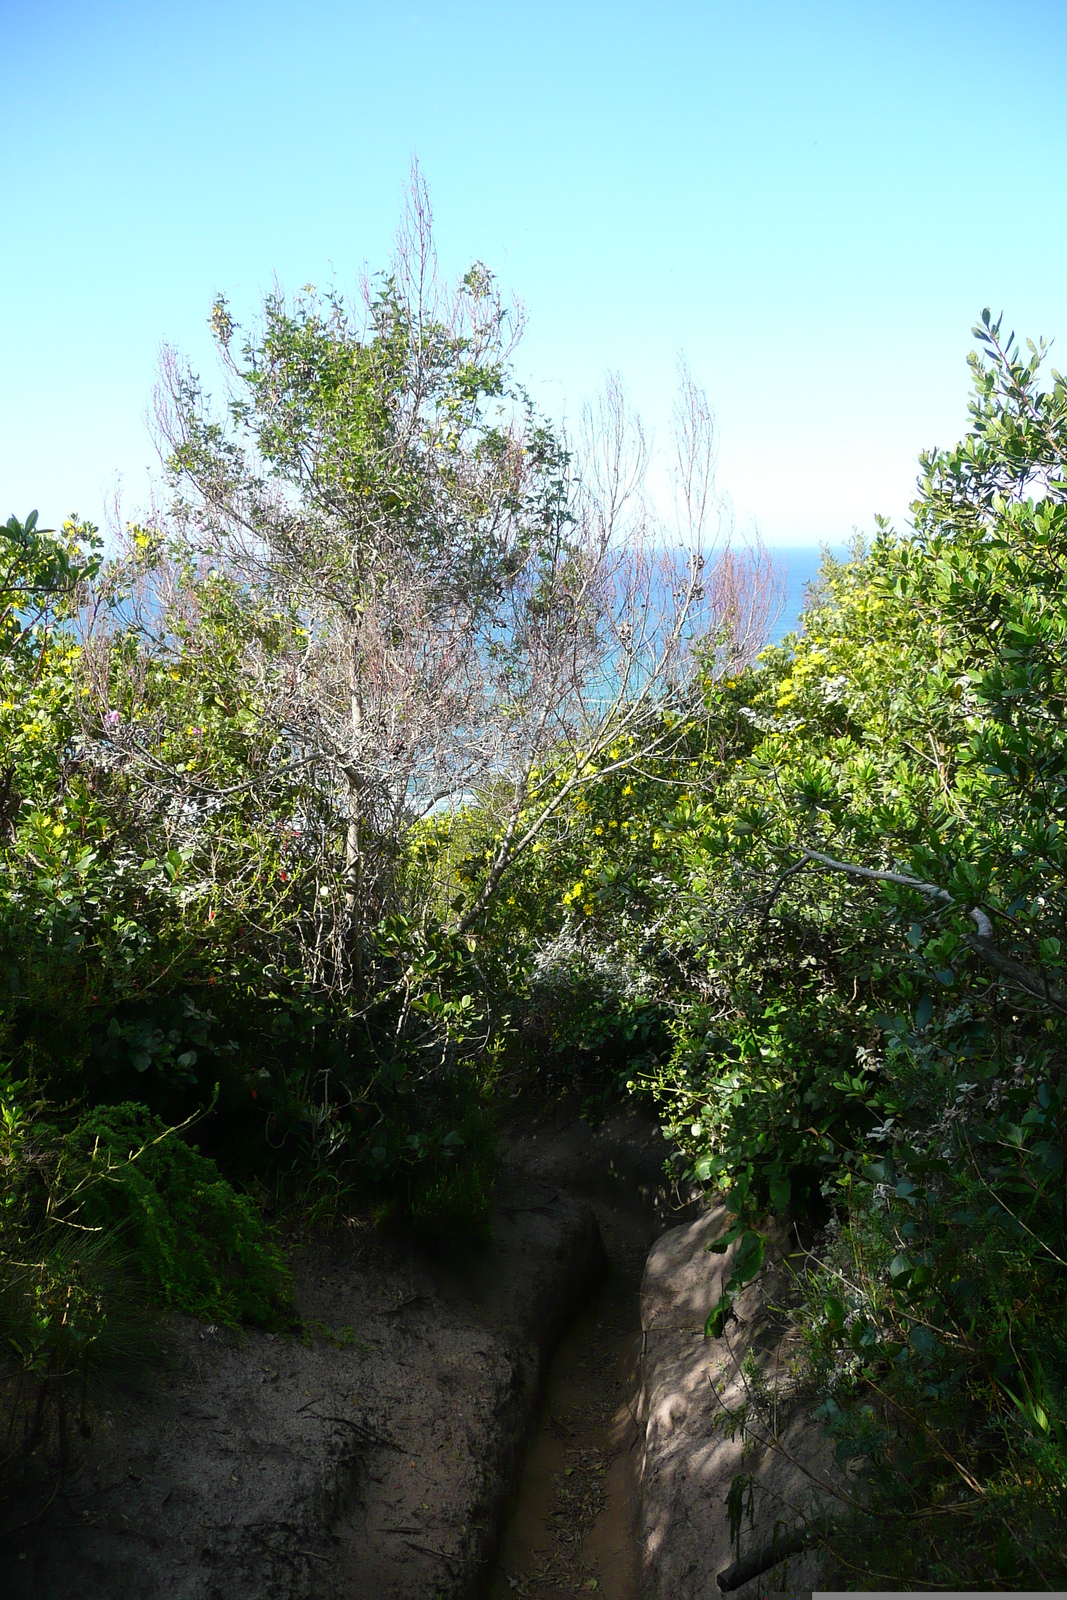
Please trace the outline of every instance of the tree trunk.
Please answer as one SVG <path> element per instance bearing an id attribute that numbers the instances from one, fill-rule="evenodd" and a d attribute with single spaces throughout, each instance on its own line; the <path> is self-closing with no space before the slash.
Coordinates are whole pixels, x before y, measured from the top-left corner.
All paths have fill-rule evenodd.
<path id="1" fill-rule="evenodd" d="M 361 895 L 363 872 L 362 830 L 363 812 L 362 782 L 358 762 L 363 730 L 363 705 L 358 683 L 358 665 L 354 659 L 351 665 L 350 699 L 352 730 L 352 750 L 357 759 L 345 771 L 348 793 L 348 820 L 346 829 L 344 895 L 345 924 L 343 934 L 345 963 L 350 969 L 353 982 L 357 991 L 361 988 L 363 973 L 363 937 Z"/>

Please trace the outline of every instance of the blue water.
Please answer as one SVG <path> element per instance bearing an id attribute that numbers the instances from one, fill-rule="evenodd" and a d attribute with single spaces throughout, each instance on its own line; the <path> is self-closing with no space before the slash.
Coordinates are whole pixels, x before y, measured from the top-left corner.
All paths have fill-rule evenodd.
<path id="1" fill-rule="evenodd" d="M 807 586 L 817 577 L 822 560 L 822 550 L 819 546 L 772 549 L 771 554 L 777 568 L 786 572 L 786 599 L 782 612 L 770 636 L 770 642 L 777 643 L 788 633 L 796 630 L 805 603 Z M 844 555 L 843 547 L 831 547 L 832 553 L 837 556 Z"/>

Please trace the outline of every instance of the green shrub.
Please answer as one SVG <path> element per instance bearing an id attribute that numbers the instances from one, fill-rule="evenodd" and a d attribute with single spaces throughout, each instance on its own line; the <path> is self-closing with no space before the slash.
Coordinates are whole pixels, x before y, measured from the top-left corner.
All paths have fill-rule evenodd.
<path id="1" fill-rule="evenodd" d="M 1040 349 L 1023 359 L 986 314 L 979 328 L 971 431 L 959 448 L 925 455 L 911 537 L 884 528 L 845 565 L 828 560 L 802 632 L 768 653 L 742 686 L 756 744 L 720 774 L 712 801 L 698 808 L 686 846 L 690 881 L 678 912 L 699 926 L 706 967 L 675 1028 L 676 1054 L 653 1082 L 693 1176 L 726 1189 L 749 1262 L 758 1261 L 763 1212 L 823 1200 L 835 1213 L 808 1277 L 809 1405 L 817 1403 L 868 1510 L 830 1534 L 841 1569 L 837 1587 L 1060 1587 L 1067 1578 L 1067 1339 L 1065 1054 L 1067 1050 L 1067 833 L 1067 585 L 1067 386 L 1039 384 Z M 707 1331 L 726 1331 L 728 1293 Z"/>
<path id="2" fill-rule="evenodd" d="M 17 1225 L 9 1213 L 0 1228 L 0 1468 L 19 1466 L 46 1439 L 56 1443 L 61 1467 L 68 1461 L 72 1426 L 89 1433 L 88 1401 L 106 1386 L 159 1363 L 166 1348 L 157 1319 L 127 1253 L 113 1232 L 91 1234 L 59 1227 Z"/>
<path id="3" fill-rule="evenodd" d="M 420 1237 L 429 1241 L 448 1239 L 468 1239 L 477 1244 L 488 1243 L 491 1231 L 491 1215 L 495 1184 L 495 1172 L 492 1165 L 475 1157 L 454 1166 L 426 1173 L 409 1187 L 408 1206 L 412 1226 Z"/>
<path id="4" fill-rule="evenodd" d="M 211 1161 L 139 1104 L 97 1108 L 83 1116 L 62 1142 L 62 1180 L 83 1225 L 111 1230 L 124 1240 L 149 1289 L 167 1308 L 232 1325 L 244 1319 L 265 1324 L 276 1321 L 287 1290 L 287 1277 L 280 1253 L 270 1239 L 252 1198 L 237 1193 Z"/>
<path id="5" fill-rule="evenodd" d="M 828 1232 L 807 1282 L 804 1322 L 811 1365 L 807 1387 L 834 1438 L 839 1462 L 857 1461 L 867 1500 L 867 1515 L 840 1520 L 828 1543 L 848 1563 L 844 1586 L 889 1572 L 907 1584 L 978 1589 L 993 1580 L 1015 1588 L 1063 1587 L 1067 1572 L 1067 1283 L 1062 1256 L 1062 1188 L 1055 1158 L 1063 1139 L 1064 1087 L 1023 1071 L 1005 1082 L 967 1085 L 924 1140 L 893 1143 L 881 1158 L 842 1178 L 842 1222 Z"/>
<path id="6" fill-rule="evenodd" d="M 66 1186 L 60 1133 L 44 1118 L 47 1108 L 0 1068 L 0 1430 L 4 1443 L 0 1459 L 5 1468 L 18 1467 L 46 1438 L 57 1442 L 61 1466 L 68 1458 L 72 1420 L 87 1428 L 86 1409 L 91 1390 L 110 1375 L 127 1374 L 160 1354 L 144 1284 L 115 1230 L 86 1227 L 78 1218 L 78 1200 Z"/>

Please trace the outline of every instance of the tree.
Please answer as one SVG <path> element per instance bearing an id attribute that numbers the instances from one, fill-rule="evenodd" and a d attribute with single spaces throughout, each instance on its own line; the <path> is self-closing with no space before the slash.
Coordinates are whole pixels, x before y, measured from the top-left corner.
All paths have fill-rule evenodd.
<path id="1" fill-rule="evenodd" d="M 79 585 L 93 580 L 101 565 L 100 542 L 92 528 L 72 520 L 65 524 L 61 534 L 38 527 L 38 513 L 34 509 L 22 523 L 13 514 L 0 529 L 0 655 L 13 658 L 22 650 L 33 654 L 41 642 L 41 632 L 54 617 L 68 611 Z"/>
<path id="2" fill-rule="evenodd" d="M 337 293 L 266 298 L 262 328 L 241 338 L 225 300 L 216 301 L 211 320 L 228 379 L 228 415 L 217 418 L 197 378 L 170 352 L 164 358 L 156 415 L 175 498 L 147 560 L 134 561 L 155 599 L 141 609 L 156 652 L 181 648 L 182 671 L 217 672 L 216 624 L 223 594 L 234 624 L 224 654 L 258 760 L 247 784 L 299 835 L 314 885 L 298 921 L 315 982 L 353 996 L 374 992 L 364 969 L 369 933 L 397 901 L 397 860 L 411 823 L 476 792 L 493 795 L 501 808 L 498 841 L 481 879 L 453 910 L 452 933 L 472 937 L 502 878 L 576 786 L 669 752 L 692 708 L 693 642 L 710 634 L 724 657 L 752 652 L 768 598 L 765 568 L 753 585 L 729 550 L 708 562 L 718 532 L 711 411 L 686 373 L 676 427 L 676 511 L 673 529 L 655 516 L 644 488 L 649 448 L 616 380 L 573 443 L 541 417 L 514 375 L 513 352 L 523 323 L 479 264 L 447 291 L 437 272 L 427 191 L 416 173 L 392 270 L 365 287 L 358 317 Z M 131 778 L 206 802 L 210 785 L 180 762 L 164 773 L 154 728 L 134 710 L 123 721 L 122 765 Z"/>

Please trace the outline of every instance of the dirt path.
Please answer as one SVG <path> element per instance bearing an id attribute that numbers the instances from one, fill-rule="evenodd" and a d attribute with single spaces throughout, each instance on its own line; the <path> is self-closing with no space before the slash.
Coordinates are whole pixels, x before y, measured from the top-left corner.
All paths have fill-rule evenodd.
<path id="1" fill-rule="evenodd" d="M 557 1596 L 594 1593 L 608 1600 L 632 1600 L 636 1592 L 636 1542 L 633 1511 L 631 1449 L 637 1437 L 630 1405 L 641 1336 L 634 1329 L 637 1286 L 631 1272 L 615 1268 L 594 1304 L 582 1313 L 563 1340 L 549 1374 L 541 1416 L 526 1461 L 519 1496 L 506 1532 L 490 1600 L 556 1600 Z"/>
<path id="2" fill-rule="evenodd" d="M 596 1130 L 585 1125 L 543 1129 L 522 1140 L 522 1158 L 528 1169 L 559 1183 L 588 1201 L 597 1219 L 609 1258 L 606 1277 L 564 1336 L 549 1371 L 537 1428 L 528 1449 L 520 1488 L 505 1533 L 489 1600 L 552 1600 L 593 1593 L 604 1600 L 634 1600 L 639 1591 L 639 1555 L 634 1496 L 634 1449 L 639 1437 L 634 1412 L 641 1344 L 639 1290 L 649 1244 L 673 1221 L 686 1213 L 663 1181 L 664 1147 L 655 1129 L 638 1117 L 617 1117 Z"/>

